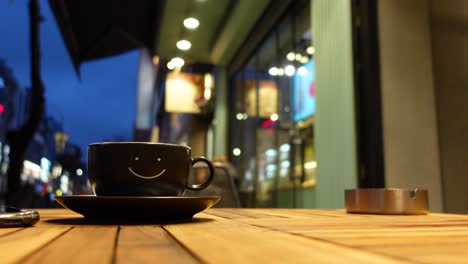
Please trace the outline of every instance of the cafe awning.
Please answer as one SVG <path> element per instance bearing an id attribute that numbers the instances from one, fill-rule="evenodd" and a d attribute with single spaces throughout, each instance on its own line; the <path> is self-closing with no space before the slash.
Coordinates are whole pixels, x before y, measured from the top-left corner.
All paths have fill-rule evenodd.
<path id="1" fill-rule="evenodd" d="M 145 47 L 152 51 L 156 49 L 158 27 L 165 1 L 157 0 L 140 0 L 136 1 L 118 0 L 101 0 L 97 1 L 93 0 L 49 0 L 49 2 L 66 45 L 75 68 L 79 73 L 79 66 L 84 62 L 112 56 L 134 49 Z"/>
<path id="2" fill-rule="evenodd" d="M 116 55 L 137 48 L 146 47 L 152 55 L 156 54 L 162 59 L 170 59 L 176 56 L 183 57 L 187 65 L 193 65 L 198 63 L 210 65 L 228 65 L 245 41 L 253 28 L 263 16 L 263 21 L 277 18 L 267 17 L 268 9 L 278 9 L 279 14 L 287 6 L 290 0 L 277 2 L 270 0 L 224 0 L 208 1 L 176 0 L 172 1 L 158 0 L 48 0 L 51 7 L 75 68 L 79 73 L 79 66 L 84 62 Z M 189 16 L 200 19 L 200 26 L 195 30 L 185 30 L 182 21 Z M 189 51 L 181 51 L 176 48 L 176 43 L 182 39 L 188 39 L 193 44 Z M 249 41 L 250 45 L 257 42 Z"/>

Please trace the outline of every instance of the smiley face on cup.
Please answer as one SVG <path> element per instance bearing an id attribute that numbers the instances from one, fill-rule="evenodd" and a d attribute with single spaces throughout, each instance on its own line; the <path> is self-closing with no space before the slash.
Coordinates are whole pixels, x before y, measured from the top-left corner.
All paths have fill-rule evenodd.
<path id="1" fill-rule="evenodd" d="M 144 168 L 148 167 L 149 168 L 154 167 L 159 167 L 154 165 L 158 164 L 156 163 L 161 163 L 162 159 L 162 158 L 158 157 L 156 162 L 152 159 L 151 158 L 146 161 L 141 161 L 140 163 L 140 160 L 145 160 L 145 158 L 142 158 L 138 156 L 135 156 L 133 162 L 131 160 L 128 169 L 130 173 L 137 177 L 148 180 L 157 178 L 157 177 L 161 176 L 166 172 L 166 168 L 161 168 L 162 170 L 153 175 L 145 175 L 139 174 L 139 173 L 135 171 L 140 169 L 138 168 Z M 156 169 L 153 171 L 157 171 L 158 168 L 154 168 Z"/>
<path id="2" fill-rule="evenodd" d="M 135 142 L 102 142 L 88 145 L 88 173 L 91 186 L 96 195 L 101 196 L 181 196 L 185 189 L 196 190 L 200 190 L 206 188 L 211 182 L 214 175 L 214 169 L 212 163 L 204 157 L 200 157 L 192 158 L 190 147 L 172 144 Z M 210 174 L 206 181 L 201 184 L 194 185 L 188 182 L 191 167 L 198 162 L 207 163 Z"/>

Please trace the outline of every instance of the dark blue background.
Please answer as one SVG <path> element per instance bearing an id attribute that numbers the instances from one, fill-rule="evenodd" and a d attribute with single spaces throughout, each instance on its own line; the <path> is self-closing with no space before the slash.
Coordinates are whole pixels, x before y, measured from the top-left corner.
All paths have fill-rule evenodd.
<path id="1" fill-rule="evenodd" d="M 69 134 L 70 142 L 78 144 L 85 153 L 86 147 L 89 143 L 118 138 L 122 140 L 131 140 L 132 136 L 136 110 L 136 92 L 139 52 L 135 51 L 111 58 L 83 64 L 81 68 L 81 80 L 79 80 L 72 64 L 50 8 L 46 0 L 40 0 L 41 14 L 45 19 L 40 28 L 42 60 L 42 78 L 46 88 L 47 113 L 59 120 L 63 120 L 65 129 Z M 5 59 L 8 66 L 13 69 L 13 73 L 22 87 L 29 87 L 31 83 L 30 73 L 29 29 L 28 0 L 0 0 L 0 58 Z"/>

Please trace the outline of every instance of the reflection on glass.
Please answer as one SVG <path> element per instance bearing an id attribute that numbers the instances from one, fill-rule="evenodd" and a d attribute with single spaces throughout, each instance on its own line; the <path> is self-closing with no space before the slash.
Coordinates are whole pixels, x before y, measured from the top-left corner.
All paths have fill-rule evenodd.
<path id="1" fill-rule="evenodd" d="M 315 113 L 316 102 L 315 97 L 315 67 L 314 60 L 310 60 L 309 62 L 299 68 L 297 73 L 294 77 L 294 95 L 293 100 L 294 114 L 293 121 L 298 122 L 314 115 Z"/>

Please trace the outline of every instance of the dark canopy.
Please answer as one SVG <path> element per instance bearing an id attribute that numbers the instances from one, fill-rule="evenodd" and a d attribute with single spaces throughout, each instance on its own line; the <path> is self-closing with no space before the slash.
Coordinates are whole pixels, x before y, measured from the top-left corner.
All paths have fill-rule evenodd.
<path id="1" fill-rule="evenodd" d="M 81 62 L 88 61 L 116 55 L 134 49 L 144 47 L 148 48 L 150 51 L 154 51 L 157 40 L 158 27 L 162 13 L 164 2 L 163 0 L 138 0 L 134 1 L 122 0 L 49 0 L 49 2 L 74 65 L 78 73 Z"/>

